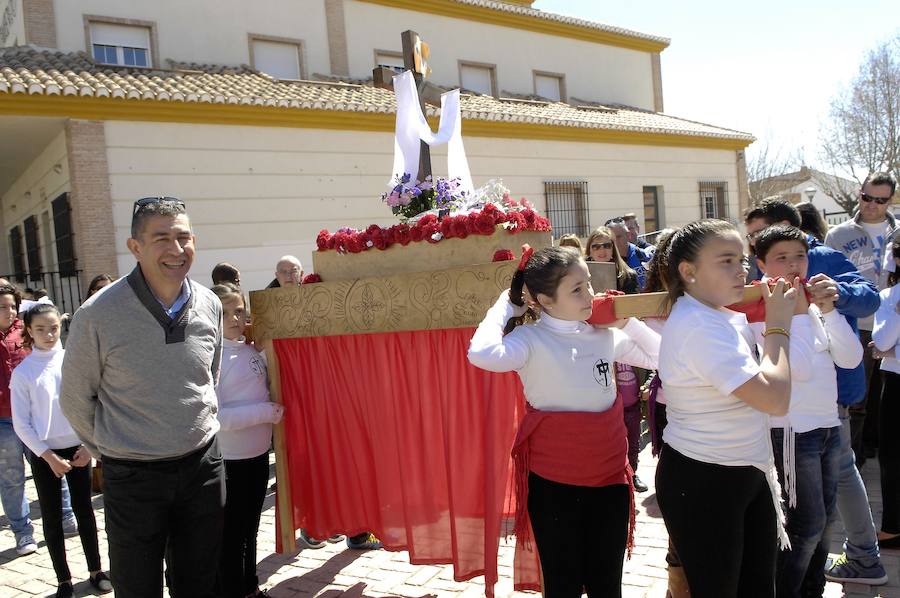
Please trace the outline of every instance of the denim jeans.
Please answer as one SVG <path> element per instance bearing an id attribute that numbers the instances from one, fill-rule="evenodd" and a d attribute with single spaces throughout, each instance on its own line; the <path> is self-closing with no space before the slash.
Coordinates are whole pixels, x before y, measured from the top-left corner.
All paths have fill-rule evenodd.
<path id="1" fill-rule="evenodd" d="M 0 418 L 0 499 L 4 512 L 10 523 L 11 528 L 17 540 L 26 535 L 33 535 L 33 527 L 30 518 L 29 504 L 25 496 L 24 446 L 14 431 L 11 418 Z"/>
<path id="2" fill-rule="evenodd" d="M 800 598 L 803 583 L 808 571 L 814 576 L 821 576 L 825 561 L 820 554 L 815 560 L 817 546 L 822 539 L 828 521 L 835 511 L 840 455 L 840 425 L 832 428 L 820 428 L 802 433 L 794 433 L 795 450 L 794 458 L 797 502 L 794 508 L 789 507 L 786 488 L 784 492 L 787 521 L 786 525 L 792 549 L 779 551 L 776 576 L 777 597 Z M 780 481 L 784 489 L 783 450 L 784 428 L 774 428 L 771 432 L 775 462 Z"/>

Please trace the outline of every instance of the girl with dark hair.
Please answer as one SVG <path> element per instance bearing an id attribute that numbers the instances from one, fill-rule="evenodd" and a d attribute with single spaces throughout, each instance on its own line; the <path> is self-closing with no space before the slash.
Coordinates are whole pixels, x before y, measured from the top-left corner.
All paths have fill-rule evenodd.
<path id="1" fill-rule="evenodd" d="M 615 237 L 612 231 L 607 227 L 603 226 L 594 230 L 588 238 L 585 250 L 585 259 L 589 261 L 614 263 L 616 268 L 617 290 L 630 294 L 639 292 L 638 279 L 637 273 L 627 265 L 620 253 L 614 241 Z"/>
<path id="2" fill-rule="evenodd" d="M 900 438 L 897 434 L 895 424 L 900 416 L 900 406 L 897 401 L 900 396 L 900 283 L 900 238 L 895 238 L 891 246 L 894 269 L 888 276 L 888 287 L 880 292 L 881 304 L 874 318 L 871 347 L 875 358 L 881 358 L 882 396 L 879 424 L 879 460 L 883 503 L 884 507 L 881 528 L 877 539 L 882 548 L 900 548 Z"/>
<path id="3" fill-rule="evenodd" d="M 821 212 L 810 202 L 801 202 L 795 205 L 795 206 L 800 215 L 801 222 L 799 228 L 804 232 L 811 235 L 823 244 L 829 228 Z"/>
<path id="4" fill-rule="evenodd" d="M 95 294 L 104 287 L 112 283 L 115 279 L 109 274 L 101 274 L 96 276 L 90 281 L 85 299 L 86 300 Z"/>
<path id="5" fill-rule="evenodd" d="M 59 406 L 59 395 L 64 352 L 59 341 L 60 315 L 56 307 L 49 304 L 38 304 L 24 314 L 25 344 L 33 347 L 32 351 L 13 372 L 10 386 L 12 399 L 13 424 L 15 431 L 29 450 L 28 455 L 42 513 L 44 536 L 58 582 L 56 598 L 73 597 L 73 586 L 66 556 L 62 517 L 62 497 L 61 478 L 65 475 L 90 576 L 90 584 L 102 593 L 110 592 L 112 587 L 107 575 L 102 571 L 95 518 L 91 498 L 91 455 L 82 445 Z"/>
<path id="6" fill-rule="evenodd" d="M 659 336 L 636 319 L 624 320 L 609 328 L 595 328 L 584 321 L 591 316 L 594 295 L 586 262 L 573 248 L 547 247 L 532 253 L 527 245 L 509 291 L 503 293 L 479 326 L 471 342 L 468 354 L 471 364 L 493 372 L 517 371 L 523 385 L 528 407 L 513 448 L 517 497 L 516 535 L 519 548 L 529 546 L 533 529 L 547 598 L 579 598 L 585 588 L 590 598 L 621 596 L 622 563 L 634 523 L 633 496 L 621 399 L 617 399 L 613 363 L 617 361 L 644 368 L 655 368 Z M 516 325 L 526 315 L 530 323 Z M 511 331 L 504 336 L 505 324 Z"/>
<path id="7" fill-rule="evenodd" d="M 765 343 L 760 361 L 753 351 L 755 344 L 745 316 L 724 308 L 742 300 L 744 288 L 743 244 L 734 226 L 721 220 L 703 220 L 691 223 L 674 233 L 669 243 L 662 282 L 674 304 L 663 330 L 658 370 L 666 392 L 667 420 L 656 482 L 659 507 L 689 583 L 692 598 L 774 597 L 777 539 L 786 542 L 780 503 L 781 497 L 769 435 L 767 414 L 784 415 L 788 411 L 791 387 L 788 354 L 791 321 L 800 287 L 799 278 L 788 288 L 782 280 L 772 288 L 762 285 L 766 311 Z M 710 491 L 715 490 L 716 498 L 710 501 Z"/>

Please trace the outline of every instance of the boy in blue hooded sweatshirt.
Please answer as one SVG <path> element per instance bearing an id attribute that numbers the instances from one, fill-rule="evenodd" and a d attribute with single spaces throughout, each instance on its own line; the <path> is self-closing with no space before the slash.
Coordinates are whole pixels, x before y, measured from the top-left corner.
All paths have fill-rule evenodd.
<path id="1" fill-rule="evenodd" d="M 821 594 L 826 578 L 836 581 L 848 581 L 878 585 L 887 583 L 887 576 L 881 563 L 875 529 L 865 487 L 856 465 L 851 440 L 849 407 L 863 400 L 867 391 L 864 367 L 860 365 L 852 369 L 837 368 L 838 396 L 838 409 L 841 422 L 841 450 L 838 489 L 838 510 L 847 533 L 843 553 L 823 575 L 829 547 L 823 541 L 817 548 L 810 562 L 804 588 Z M 808 265 L 809 289 L 813 296 L 832 294 L 836 288 L 839 298 L 834 306 L 846 319 L 856 333 L 857 319 L 870 317 L 879 308 L 880 300 L 876 286 L 868 281 L 842 253 L 824 245 L 809 234 L 809 261 Z M 749 245 L 752 253 L 755 240 L 761 231 L 775 224 L 786 224 L 800 228 L 801 220 L 799 212 L 789 201 L 775 198 L 765 200 L 745 213 L 745 223 Z M 826 531 L 822 538 L 830 538 L 830 532 Z"/>

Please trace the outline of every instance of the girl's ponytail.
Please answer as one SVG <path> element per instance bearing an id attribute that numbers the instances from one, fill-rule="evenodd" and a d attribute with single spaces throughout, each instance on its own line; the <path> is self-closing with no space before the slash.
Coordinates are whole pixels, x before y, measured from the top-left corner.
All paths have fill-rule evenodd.
<path id="1" fill-rule="evenodd" d="M 533 250 L 527 243 L 522 246 L 522 256 L 519 265 L 512 278 L 509 293 L 509 297 L 512 304 L 521 307 L 525 305 L 525 269 L 533 254 Z M 514 317 L 509 320 L 504 328 L 504 334 L 508 334 L 518 325 L 523 324 L 530 312 L 533 316 L 533 311 L 529 308 L 525 315 L 518 317 Z"/>

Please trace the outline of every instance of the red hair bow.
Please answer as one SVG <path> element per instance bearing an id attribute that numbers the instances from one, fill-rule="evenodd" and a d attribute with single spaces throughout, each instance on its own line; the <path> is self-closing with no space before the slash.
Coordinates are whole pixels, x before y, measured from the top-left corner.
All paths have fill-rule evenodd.
<path id="1" fill-rule="evenodd" d="M 522 254 L 518 268 L 519 271 L 524 271 L 528 263 L 534 252 L 533 248 L 532 248 L 527 244 L 522 244 Z"/>

